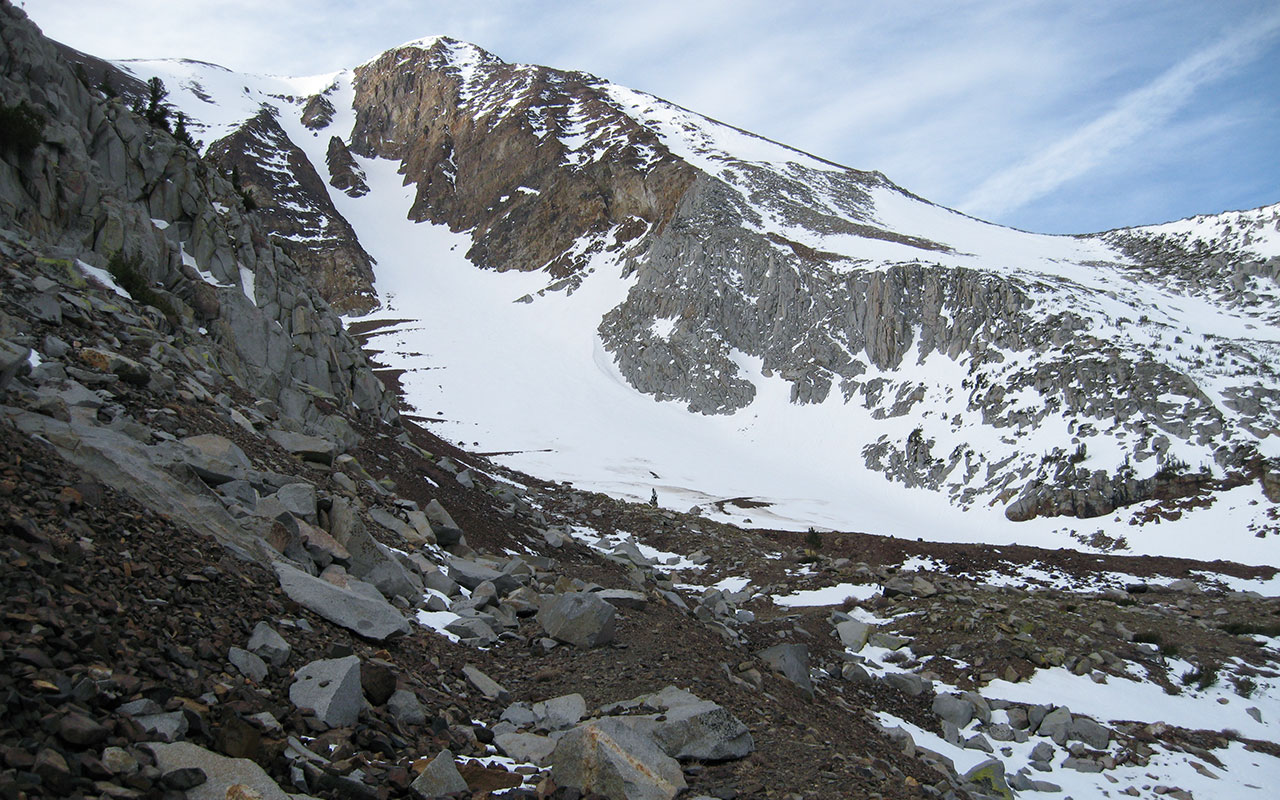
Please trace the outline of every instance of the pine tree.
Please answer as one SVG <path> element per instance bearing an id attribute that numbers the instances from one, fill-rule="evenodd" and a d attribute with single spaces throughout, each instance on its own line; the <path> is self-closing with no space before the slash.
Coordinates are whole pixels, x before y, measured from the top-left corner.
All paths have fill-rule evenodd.
<path id="1" fill-rule="evenodd" d="M 168 123 L 169 109 L 163 100 L 169 95 L 163 81 L 158 77 L 154 76 L 147 81 L 148 91 L 148 100 L 145 112 L 145 116 L 151 125 L 169 131 Z"/>
<path id="2" fill-rule="evenodd" d="M 180 142 L 195 150 L 199 149 L 200 143 L 194 140 L 187 129 L 185 115 L 182 111 L 178 111 L 176 115 L 176 121 L 173 130 L 174 138 Z"/>

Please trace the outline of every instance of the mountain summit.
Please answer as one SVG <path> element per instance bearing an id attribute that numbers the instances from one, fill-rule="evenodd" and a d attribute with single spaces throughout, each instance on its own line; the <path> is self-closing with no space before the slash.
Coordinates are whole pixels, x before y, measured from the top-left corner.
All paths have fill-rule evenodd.
<path id="1" fill-rule="evenodd" d="M 589 75 L 507 62 L 473 45 L 440 36 L 394 48 L 349 71 L 299 80 L 242 75 L 193 61 L 120 62 L 138 80 L 160 75 L 215 163 L 236 174 L 278 243 L 309 269 L 333 306 L 403 321 L 372 338 L 391 365 L 404 369 L 408 401 L 454 436 L 509 455 L 510 463 L 641 499 L 655 489 L 666 503 L 715 511 L 728 496 L 751 496 L 768 524 L 882 529 L 898 508 L 944 499 L 957 532 L 1013 521 L 1070 517 L 1091 522 L 1028 528 L 1020 534 L 1045 543 L 1087 530 L 1155 553 L 1169 543 L 1142 544 L 1129 522 L 1228 514 L 1253 548 L 1276 500 L 1280 383 L 1276 375 L 1280 206 L 1086 236 L 1042 236 L 988 224 L 915 197 L 880 174 L 842 167 Z M 504 372 L 518 379 L 522 398 L 479 399 Z M 711 419 L 673 421 L 672 405 Z"/>

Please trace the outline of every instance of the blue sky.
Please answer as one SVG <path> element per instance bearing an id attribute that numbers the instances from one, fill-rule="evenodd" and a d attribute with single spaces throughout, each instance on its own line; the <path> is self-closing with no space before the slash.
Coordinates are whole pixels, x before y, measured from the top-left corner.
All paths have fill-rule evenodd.
<path id="1" fill-rule="evenodd" d="M 1078 233 L 1280 202 L 1280 4 L 1274 0 L 1073 0 L 925 0 L 895 4 L 829 0 L 787 3 L 746 0 L 648 0 L 634 3 L 536 0 L 367 0 L 363 2 L 224 0 L 29 0 L 25 9 L 50 36 L 102 57 L 191 57 L 254 73 L 311 74 L 349 67 L 403 41 L 441 33 L 476 43 L 505 59 L 585 71 L 665 98 L 702 113 L 849 166 L 882 171 L 900 185 L 928 199 L 992 221 L 1040 232 Z"/>

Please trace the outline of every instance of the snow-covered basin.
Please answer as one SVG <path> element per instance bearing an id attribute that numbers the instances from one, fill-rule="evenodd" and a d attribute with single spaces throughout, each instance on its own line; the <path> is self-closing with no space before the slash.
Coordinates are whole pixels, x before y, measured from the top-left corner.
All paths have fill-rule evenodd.
<path id="1" fill-rule="evenodd" d="M 786 595 L 775 595 L 771 598 L 776 605 L 787 607 L 839 606 L 847 599 L 852 598 L 858 601 L 867 600 L 879 592 L 880 588 L 877 584 L 862 584 L 842 583 L 834 586 L 816 589 L 802 590 Z"/>
<path id="2" fill-rule="evenodd" d="M 1260 686 L 1249 699 L 1238 696 L 1226 682 L 1197 692 L 1186 688 L 1178 695 L 1167 694 L 1159 685 L 1144 681 L 1133 681 L 1111 676 L 1107 683 L 1096 683 L 1088 676 L 1078 676 L 1063 668 L 1039 669 L 1030 679 L 1016 683 L 1000 680 L 993 681 L 982 690 L 984 697 L 1028 703 L 1052 703 L 1070 708 L 1072 712 L 1088 715 L 1104 721 L 1124 721 L 1161 722 L 1191 729 L 1221 730 L 1232 729 L 1247 737 L 1274 740 L 1280 727 L 1280 692 L 1270 683 L 1260 678 Z M 1171 673 L 1175 678 L 1194 665 L 1175 662 Z M 1262 723 L 1256 720 L 1245 711 L 1249 706 L 1261 710 Z"/>

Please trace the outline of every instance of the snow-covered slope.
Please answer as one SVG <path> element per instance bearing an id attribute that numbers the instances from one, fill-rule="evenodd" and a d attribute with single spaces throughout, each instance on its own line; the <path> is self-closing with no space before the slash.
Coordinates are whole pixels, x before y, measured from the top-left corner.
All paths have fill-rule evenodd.
<path id="1" fill-rule="evenodd" d="M 401 370 L 409 403 L 440 432 L 532 473 L 631 498 L 647 499 L 655 489 L 662 504 L 765 526 L 864 530 L 915 538 L 1088 547 L 1278 563 L 1276 507 L 1265 495 L 1280 449 L 1280 382 L 1270 366 L 1280 360 L 1277 207 L 1084 237 L 1040 236 L 989 224 L 916 198 L 877 173 L 847 169 L 714 121 L 651 96 L 588 76 L 507 63 L 471 45 L 437 37 L 412 43 L 346 72 L 300 79 L 242 75 L 196 61 L 121 63 L 140 78 L 160 75 L 204 142 L 222 140 L 265 108 L 326 181 L 331 137 L 348 145 L 371 191 L 356 198 L 329 186 L 328 198 L 374 260 L 382 326 L 370 341 L 388 367 Z M 335 109 L 327 125 L 308 127 L 302 117 L 320 95 Z"/>

